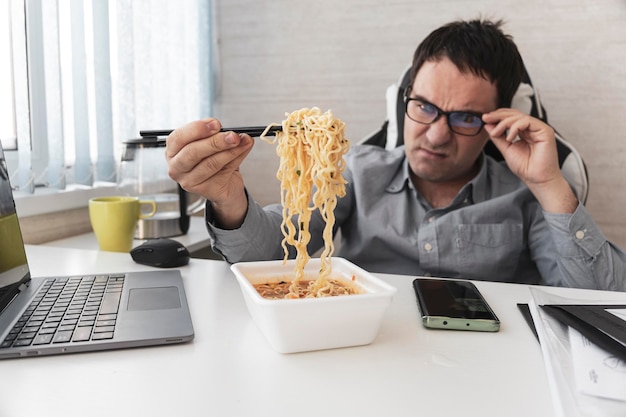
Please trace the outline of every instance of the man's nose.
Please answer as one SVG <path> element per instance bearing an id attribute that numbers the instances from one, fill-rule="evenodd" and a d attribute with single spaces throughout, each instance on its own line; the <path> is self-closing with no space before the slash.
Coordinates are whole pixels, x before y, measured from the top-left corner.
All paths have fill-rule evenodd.
<path id="1" fill-rule="evenodd" d="M 440 147 L 445 145 L 451 141 L 453 134 L 447 122 L 447 116 L 441 115 L 436 121 L 429 125 L 429 128 L 426 134 L 426 136 L 430 144 L 434 147 Z"/>

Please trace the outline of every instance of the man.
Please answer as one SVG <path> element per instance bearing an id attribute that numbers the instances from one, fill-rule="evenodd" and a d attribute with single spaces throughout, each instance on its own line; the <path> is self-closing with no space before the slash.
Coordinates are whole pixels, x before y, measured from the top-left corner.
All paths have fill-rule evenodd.
<path id="1" fill-rule="evenodd" d="M 432 32 L 416 49 L 405 101 L 404 146 L 390 151 L 371 146 L 355 145 L 346 158 L 347 195 L 339 200 L 335 213 L 335 230 L 341 230 L 341 244 L 335 255 L 347 258 L 369 271 L 618 290 L 626 290 L 626 254 L 609 243 L 576 197 L 559 169 L 554 131 L 541 121 L 508 107 L 523 75 L 523 63 L 512 38 L 502 33 L 499 21 L 455 21 Z M 168 137 L 166 153 L 172 178 L 188 190 L 207 197 L 207 226 L 215 247 L 230 262 L 283 258 L 280 205 L 263 208 L 250 199 L 238 168 L 253 146 L 252 137 L 219 132 L 220 121 L 208 119 L 182 126 Z M 315 214 L 311 222 L 310 254 L 322 246 L 323 220 Z M 491 139 L 507 163 L 499 163 L 483 154 L 483 147 Z"/>

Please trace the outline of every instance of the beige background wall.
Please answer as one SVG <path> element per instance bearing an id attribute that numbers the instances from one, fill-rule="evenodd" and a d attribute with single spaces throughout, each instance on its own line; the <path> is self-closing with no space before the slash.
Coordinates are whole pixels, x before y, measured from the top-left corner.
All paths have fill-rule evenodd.
<path id="1" fill-rule="evenodd" d="M 325 0 L 307 1 L 285 0 L 224 0 L 215 2 L 219 51 L 216 62 L 219 68 L 216 113 L 226 125 L 247 125 L 280 122 L 285 113 L 303 107 L 317 106 L 329 110 L 346 122 L 348 137 L 355 142 L 379 128 L 385 117 L 384 91 L 410 62 L 415 46 L 433 29 L 451 20 L 476 17 L 503 18 L 507 23 L 504 28 L 516 41 L 535 84 L 539 89 L 552 125 L 577 146 L 588 166 L 591 184 L 587 206 L 607 236 L 626 249 L 626 92 L 626 2 L 622 0 L 476 0 L 472 1 L 454 0 Z M 279 197 L 274 176 L 277 165 L 273 147 L 259 140 L 243 169 L 253 195 L 264 204 Z"/>

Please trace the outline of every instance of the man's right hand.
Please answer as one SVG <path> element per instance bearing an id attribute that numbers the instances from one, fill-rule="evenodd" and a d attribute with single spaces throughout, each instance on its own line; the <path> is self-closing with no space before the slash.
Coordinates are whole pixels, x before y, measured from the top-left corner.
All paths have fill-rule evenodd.
<path id="1" fill-rule="evenodd" d="M 239 135 L 233 132 L 220 132 L 221 124 L 218 120 L 210 118 L 192 122 L 173 131 L 166 140 L 166 156 L 169 176 L 185 190 L 202 196 L 211 201 L 215 215 L 220 227 L 230 229 L 239 227 L 243 223 L 248 203 L 244 188 L 244 182 L 239 167 L 254 145 L 254 139 L 247 135 Z"/>

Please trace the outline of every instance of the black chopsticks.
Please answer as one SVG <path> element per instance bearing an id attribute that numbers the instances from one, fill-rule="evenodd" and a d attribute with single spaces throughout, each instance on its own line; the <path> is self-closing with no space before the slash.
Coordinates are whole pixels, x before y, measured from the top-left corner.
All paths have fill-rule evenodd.
<path id="1" fill-rule="evenodd" d="M 247 127 L 228 127 L 220 129 L 220 132 L 227 132 L 232 131 L 238 134 L 247 134 L 253 137 L 258 137 L 268 128 L 265 126 L 251 126 Z M 140 137 L 160 137 L 167 136 L 173 132 L 173 130 L 144 130 L 140 131 Z M 268 130 L 268 134 L 276 133 L 277 132 L 282 131 L 282 126 L 271 126 Z"/>

